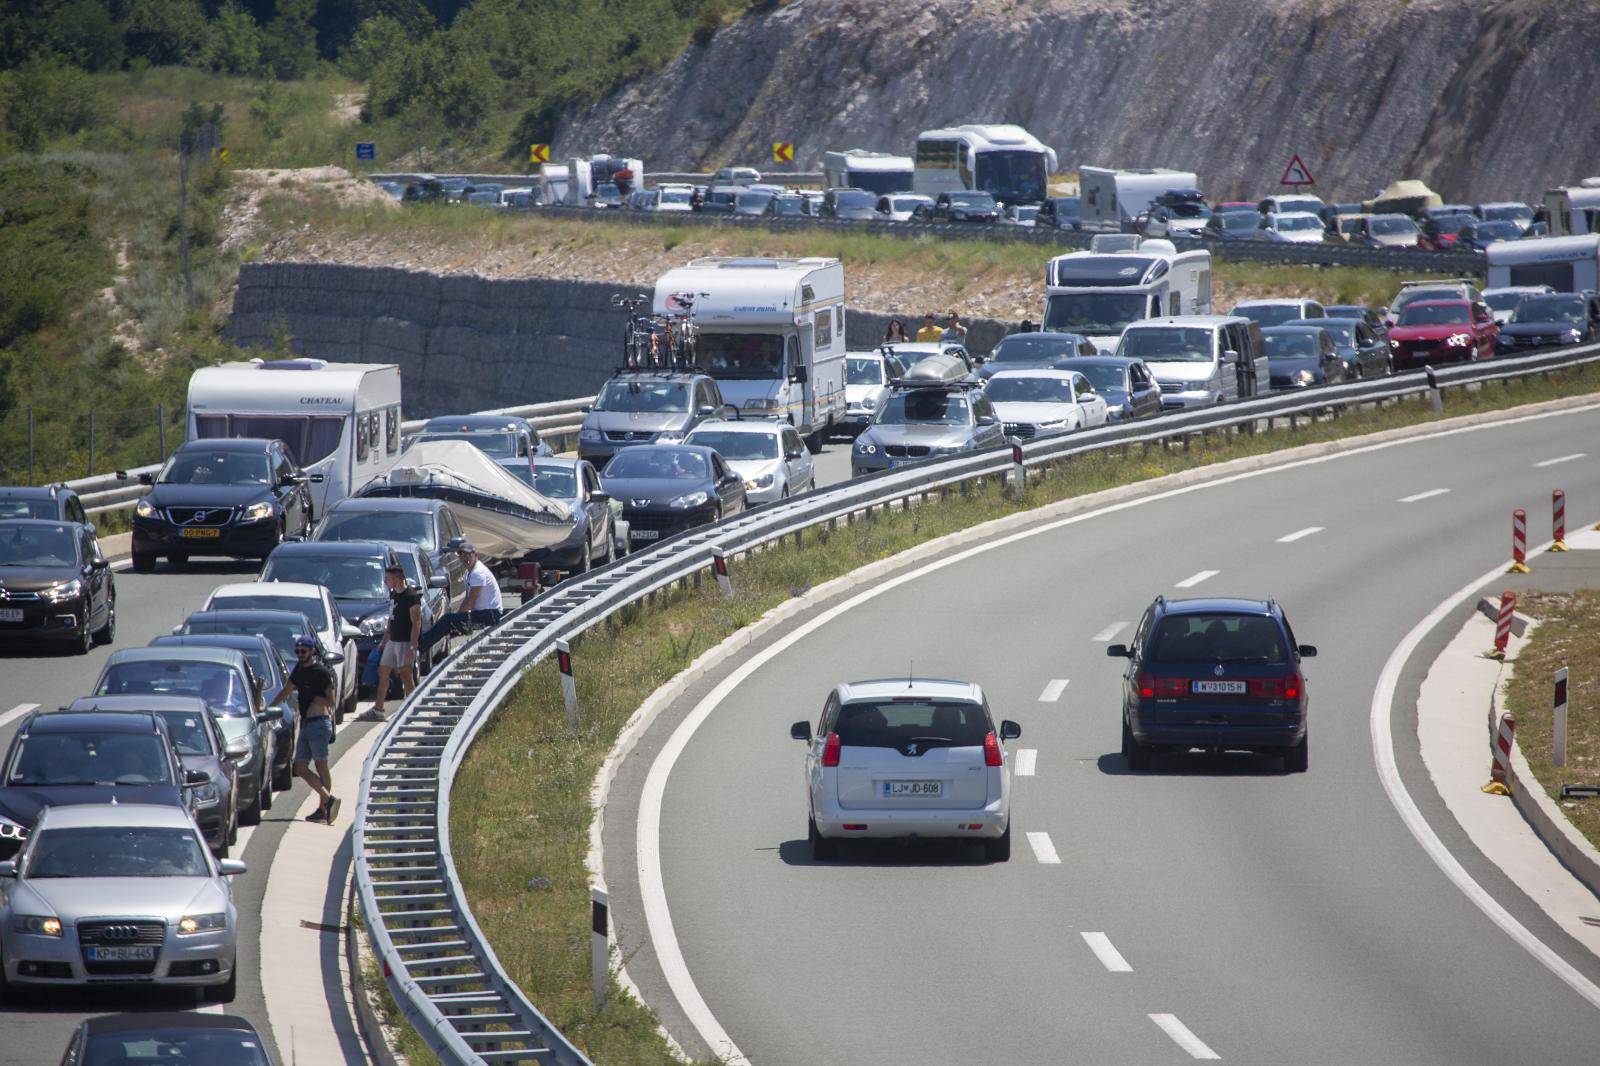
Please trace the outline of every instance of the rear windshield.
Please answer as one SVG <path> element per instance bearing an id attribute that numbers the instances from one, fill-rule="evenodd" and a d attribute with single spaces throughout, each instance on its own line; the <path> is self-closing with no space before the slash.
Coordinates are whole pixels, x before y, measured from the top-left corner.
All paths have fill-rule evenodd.
<path id="1" fill-rule="evenodd" d="M 197 660 L 173 659 L 169 660 L 135 660 L 112 664 L 107 669 L 94 695 L 147 695 L 200 697 L 221 714 L 242 715 L 251 713 L 251 700 L 244 678 L 238 670 L 228 665 Z"/>
<path id="2" fill-rule="evenodd" d="M 896 699 L 891 701 L 845 704 L 840 709 L 835 729 L 843 745 L 899 748 L 911 742 L 937 746 L 981 746 L 990 728 L 987 712 L 982 705 L 968 702 Z"/>
<path id="3" fill-rule="evenodd" d="M 1150 643 L 1147 660 L 1155 662 L 1249 662 L 1278 664 L 1286 662 L 1286 651 L 1280 628 L 1273 618 L 1257 615 L 1208 613 L 1165 617 L 1160 623 Z"/>
<path id="4" fill-rule="evenodd" d="M 1447 325 L 1466 325 L 1471 323 L 1466 304 L 1450 304 L 1416 303 L 1403 308 L 1398 318 L 1398 324 L 1402 326 Z"/>
<path id="5" fill-rule="evenodd" d="M 19 747 L 7 772 L 6 783 L 13 786 L 93 785 L 121 785 L 140 786 L 173 784 L 162 738 L 152 733 L 137 734 L 131 733 L 41 733 L 28 736 Z"/>

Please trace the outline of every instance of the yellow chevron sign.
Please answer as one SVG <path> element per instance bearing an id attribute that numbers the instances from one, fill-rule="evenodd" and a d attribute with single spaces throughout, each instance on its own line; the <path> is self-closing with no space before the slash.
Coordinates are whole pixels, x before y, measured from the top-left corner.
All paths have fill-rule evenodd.
<path id="1" fill-rule="evenodd" d="M 543 164 L 550 162 L 550 144 L 532 144 L 530 147 L 530 163 Z"/>
<path id="2" fill-rule="evenodd" d="M 790 142 L 773 142 L 772 149 L 772 156 L 775 163 L 794 162 L 794 145 Z"/>

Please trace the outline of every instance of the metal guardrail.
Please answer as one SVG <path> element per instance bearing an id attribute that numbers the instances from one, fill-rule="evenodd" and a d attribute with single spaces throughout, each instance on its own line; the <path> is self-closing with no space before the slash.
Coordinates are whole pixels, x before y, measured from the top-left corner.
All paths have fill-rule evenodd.
<path id="1" fill-rule="evenodd" d="M 473 917 L 453 861 L 449 824 L 451 787 L 470 746 L 524 672 L 565 641 L 654 592 L 709 568 L 714 549 L 734 557 L 775 541 L 884 507 L 907 507 L 964 484 L 1006 474 L 1013 464 L 1009 445 L 888 471 L 757 508 L 717 524 L 682 533 L 649 549 L 570 579 L 523 605 L 498 625 L 480 633 L 427 677 L 386 726 L 364 764 L 356 817 L 356 886 L 369 930 L 391 992 L 407 1019 L 446 1064 L 531 1061 L 584 1064 L 588 1060 L 557 1032 L 507 974 Z M 1263 424 L 1388 401 L 1600 361 L 1600 344 L 1546 355 L 1440 369 L 1431 378 L 1422 372 L 1267 397 L 1031 442 L 1023 447 L 1024 466 L 1035 467 L 1090 453 L 1216 433 L 1253 432 Z"/>

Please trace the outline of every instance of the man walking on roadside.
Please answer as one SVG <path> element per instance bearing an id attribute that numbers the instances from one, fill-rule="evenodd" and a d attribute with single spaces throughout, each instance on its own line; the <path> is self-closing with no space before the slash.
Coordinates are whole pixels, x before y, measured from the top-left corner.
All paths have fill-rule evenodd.
<path id="1" fill-rule="evenodd" d="M 336 689 L 336 681 L 331 670 L 318 660 L 318 644 L 313 636 L 301 636 L 294 642 L 297 664 L 290 674 L 287 682 L 269 702 L 271 706 L 281 701 L 292 686 L 296 691 L 301 719 L 297 744 L 292 766 L 293 773 L 303 779 L 318 794 L 320 801 L 318 809 L 308 816 L 308 821 L 331 824 L 337 817 L 342 802 L 331 791 L 332 778 L 328 762 L 329 747 L 332 737 L 333 695 Z M 317 766 L 314 773 L 309 765 L 313 760 Z"/>
<path id="2" fill-rule="evenodd" d="M 362 720 L 380 721 L 384 719 L 391 674 L 398 670 L 403 697 L 409 696 L 415 687 L 421 629 L 421 592 L 407 584 L 403 568 L 392 559 L 385 570 L 385 585 L 393 601 L 392 612 L 384 638 L 374 653 L 380 656 L 373 708 L 362 716 Z"/>
<path id="3" fill-rule="evenodd" d="M 467 592 L 460 611 L 446 614 L 423 634 L 420 641 L 419 654 L 425 653 L 436 643 L 447 635 L 465 633 L 475 626 L 488 626 L 497 623 L 503 614 L 503 603 L 497 579 L 484 563 L 478 559 L 475 548 L 470 542 L 462 541 L 457 547 L 457 553 L 467 572 Z"/>
<path id="4" fill-rule="evenodd" d="M 916 341 L 920 343 L 940 342 L 943 332 L 936 322 L 935 314 L 929 313 L 924 316 L 923 324 L 916 335 Z"/>

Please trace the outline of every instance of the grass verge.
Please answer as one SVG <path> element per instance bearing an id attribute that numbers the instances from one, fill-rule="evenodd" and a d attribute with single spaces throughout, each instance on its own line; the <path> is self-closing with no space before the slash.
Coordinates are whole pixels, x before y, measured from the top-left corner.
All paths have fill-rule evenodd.
<path id="1" fill-rule="evenodd" d="M 993 478 L 974 492 L 809 537 L 805 551 L 780 546 L 736 562 L 736 596 L 722 600 L 711 583 L 667 592 L 650 608 L 636 607 L 581 637 L 574 648 L 582 731 L 569 736 L 556 668 L 548 660 L 530 670 L 473 747 L 452 794 L 452 837 L 457 865 L 478 920 L 510 974 L 555 1025 L 599 1063 L 624 1065 L 672 1062 L 652 1011 L 613 986 L 609 1006 L 595 1010 L 589 984 L 589 876 L 585 866 L 592 812 L 589 799 L 592 780 L 623 724 L 649 695 L 705 651 L 794 595 L 839 575 L 945 534 L 1045 504 L 1228 459 L 1439 420 L 1422 402 L 1409 402 L 1280 432 L 1220 438 L 1193 447 L 1078 458 L 1045 476 L 1033 475 L 1021 499 L 1003 492 Z M 1446 401 L 1448 417 L 1600 391 L 1600 368 L 1585 368 L 1522 384 L 1453 392 Z"/>
<path id="2" fill-rule="evenodd" d="M 1506 707 L 1517 717 L 1517 741 L 1532 771 L 1551 798 L 1590 843 L 1600 848 L 1600 799 L 1561 800 L 1559 793 L 1561 783 L 1600 784 L 1600 667 L 1600 590 L 1582 590 L 1571 593 L 1530 592 L 1518 598 L 1518 611 L 1540 621 L 1518 656 L 1506 699 Z M 1552 763 L 1552 691 L 1554 672 L 1565 665 L 1569 670 L 1567 765 L 1559 768 Z"/>

